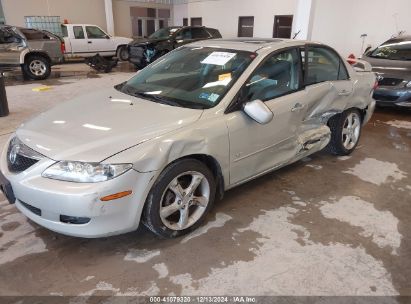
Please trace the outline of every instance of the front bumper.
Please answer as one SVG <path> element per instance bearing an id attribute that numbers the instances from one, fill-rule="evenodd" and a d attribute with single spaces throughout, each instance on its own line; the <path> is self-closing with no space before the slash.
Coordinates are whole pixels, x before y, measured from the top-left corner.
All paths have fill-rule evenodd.
<path id="1" fill-rule="evenodd" d="M 128 47 L 129 59 L 128 57 L 129 62 L 133 64 L 138 65 L 145 63 L 145 59 L 144 52 L 146 51 L 146 47 L 137 45 L 133 46 L 129 45 Z"/>
<path id="2" fill-rule="evenodd" d="M 396 107 L 411 108 L 411 88 L 399 87 L 381 86 L 376 89 L 373 96 L 379 106 L 389 106 Z"/>
<path id="3" fill-rule="evenodd" d="M 19 210 L 29 218 L 40 225 L 57 232 L 72 236 L 92 238 L 120 234 L 138 229 L 139 223 L 145 200 L 154 180 L 155 172 L 145 173 L 140 173 L 134 170 L 130 170 L 122 175 L 109 181 L 97 183 L 77 183 L 54 180 L 42 177 L 41 173 L 55 161 L 48 159 L 43 159 L 25 171 L 15 174 L 8 171 L 5 155 L 3 154 L 0 161 L 0 171 L 9 182 L 13 190 L 16 206 Z M 115 200 L 103 202 L 99 198 L 112 194 L 129 190 L 133 190 L 131 195 Z M 79 219 L 78 223 L 72 223 Z"/>

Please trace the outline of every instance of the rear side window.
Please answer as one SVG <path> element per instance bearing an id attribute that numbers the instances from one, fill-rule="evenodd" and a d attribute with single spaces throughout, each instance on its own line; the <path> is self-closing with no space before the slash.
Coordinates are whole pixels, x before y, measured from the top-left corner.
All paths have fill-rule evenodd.
<path id="1" fill-rule="evenodd" d="M 61 28 L 62 33 L 62 37 L 68 37 L 68 31 L 66 26 L 62 25 Z"/>
<path id="2" fill-rule="evenodd" d="M 83 39 L 85 38 L 84 31 L 82 26 L 73 26 L 73 31 L 75 39 Z"/>
<path id="3" fill-rule="evenodd" d="M 215 29 L 209 28 L 207 28 L 207 30 L 213 38 L 220 38 L 222 37 L 219 31 Z"/>
<path id="4" fill-rule="evenodd" d="M 369 56 L 374 58 L 378 58 L 390 60 L 397 60 L 410 61 L 411 59 L 411 41 L 399 41 L 401 42 L 386 43 L 382 45 L 373 51 L 371 53 Z"/>
<path id="5" fill-rule="evenodd" d="M 192 36 L 191 29 L 187 28 L 186 29 L 182 29 L 177 35 L 176 39 L 181 40 L 187 40 L 192 39 Z"/>
<path id="6" fill-rule="evenodd" d="M 206 29 L 200 28 L 193 28 L 191 29 L 192 39 L 205 39 L 210 37 L 210 35 L 204 30 Z"/>
<path id="7" fill-rule="evenodd" d="M 328 48 L 320 47 L 308 47 L 308 54 L 303 53 L 305 59 L 305 55 L 307 55 L 307 64 L 304 60 L 305 66 L 308 70 L 304 70 L 305 78 L 305 84 L 309 85 L 326 81 L 346 80 L 349 78 L 348 73 L 344 64 L 339 55 L 332 50 Z"/>

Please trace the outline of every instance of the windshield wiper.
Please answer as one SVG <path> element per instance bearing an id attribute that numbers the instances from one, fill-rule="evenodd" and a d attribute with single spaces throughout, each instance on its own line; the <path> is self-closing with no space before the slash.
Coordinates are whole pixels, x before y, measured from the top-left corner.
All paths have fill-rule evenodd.
<path id="1" fill-rule="evenodd" d="M 177 106 L 182 107 L 182 105 L 177 102 L 165 98 L 158 95 L 145 93 L 143 92 L 138 92 L 136 91 L 131 94 L 137 97 L 142 97 L 159 103 L 173 106 Z"/>

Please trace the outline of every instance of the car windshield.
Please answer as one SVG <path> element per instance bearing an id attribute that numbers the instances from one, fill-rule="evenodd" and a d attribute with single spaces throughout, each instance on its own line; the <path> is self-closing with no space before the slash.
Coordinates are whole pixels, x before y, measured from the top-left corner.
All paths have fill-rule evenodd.
<path id="1" fill-rule="evenodd" d="M 378 48 L 371 52 L 370 57 L 377 58 L 392 60 L 404 60 L 408 61 L 411 60 L 411 41 L 402 41 L 400 42 L 390 43 L 384 44 L 378 47 Z"/>
<path id="2" fill-rule="evenodd" d="M 217 105 L 231 87 L 255 57 L 256 53 L 228 49 L 224 49 L 208 47 L 184 47 L 171 52 L 142 70 L 129 80 L 116 88 L 124 93 L 158 102 L 176 106 L 201 109 L 211 108 Z"/>
<path id="3" fill-rule="evenodd" d="M 158 39 L 167 38 L 175 32 L 178 28 L 161 28 L 149 36 L 149 38 L 154 39 Z"/>

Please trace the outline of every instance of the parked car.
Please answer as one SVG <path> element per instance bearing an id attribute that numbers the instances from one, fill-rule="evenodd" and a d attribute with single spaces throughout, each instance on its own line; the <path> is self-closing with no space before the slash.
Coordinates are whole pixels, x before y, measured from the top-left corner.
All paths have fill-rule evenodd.
<path id="1" fill-rule="evenodd" d="M 377 105 L 384 106 L 391 106 L 407 108 L 411 108 L 411 36 L 402 36 L 390 39 L 375 49 L 367 52 L 361 59 L 368 61 L 372 65 L 373 69 L 378 75 L 378 87 L 375 91 L 374 96 L 377 102 Z"/>
<path id="2" fill-rule="evenodd" d="M 1 187 L 11 203 L 15 203 L 19 210 L 38 224 L 64 234 L 85 237 L 101 237 L 135 230 L 141 221 L 153 232 L 163 237 L 178 237 L 200 226 L 216 197 L 222 197 L 223 192 L 280 167 L 284 166 L 325 148 L 336 155 L 349 155 L 358 144 L 362 127 L 371 117 L 376 102 L 371 97 L 376 78 L 370 67 L 357 73 L 332 49 L 325 45 L 300 40 L 218 40 L 197 42 L 177 49 L 161 58 L 161 64 L 153 64 L 145 68 L 129 80 L 114 87 L 89 94 L 59 105 L 22 125 L 7 143 L 0 159 Z"/>
<path id="3" fill-rule="evenodd" d="M 155 32 L 147 38 L 135 40 L 129 43 L 128 47 L 129 61 L 135 65 L 137 69 L 141 69 L 150 63 L 179 46 L 201 40 L 221 38 L 220 32 L 216 29 L 200 26 L 177 26 L 173 27 L 163 28 Z"/>
<path id="4" fill-rule="evenodd" d="M 103 31 L 101 28 L 95 25 L 87 24 L 62 24 L 62 31 L 65 44 L 65 50 L 64 54 L 67 59 L 82 57 L 91 57 L 97 54 L 107 57 L 117 56 L 121 60 L 126 61 L 128 58 L 127 44 L 132 41 L 132 39 L 123 37 L 111 36 Z"/>
<path id="5" fill-rule="evenodd" d="M 32 29 L 9 26 L 0 26 L 0 68 L 21 67 L 23 72 L 26 77 L 36 80 L 47 79 L 50 74 L 52 65 L 63 62 L 63 48 L 64 44 L 60 38 L 50 32 Z"/>

